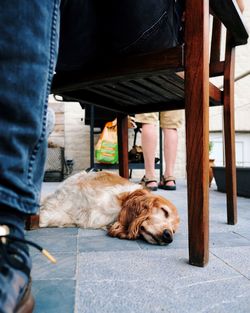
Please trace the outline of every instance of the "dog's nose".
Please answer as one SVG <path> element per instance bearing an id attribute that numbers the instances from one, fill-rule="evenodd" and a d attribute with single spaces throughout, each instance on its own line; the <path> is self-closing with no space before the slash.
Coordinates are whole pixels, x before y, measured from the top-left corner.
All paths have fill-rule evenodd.
<path id="1" fill-rule="evenodd" d="M 174 240 L 173 239 L 171 232 L 169 230 L 165 229 L 163 232 L 163 238 L 164 242 L 169 243 L 170 243 Z"/>

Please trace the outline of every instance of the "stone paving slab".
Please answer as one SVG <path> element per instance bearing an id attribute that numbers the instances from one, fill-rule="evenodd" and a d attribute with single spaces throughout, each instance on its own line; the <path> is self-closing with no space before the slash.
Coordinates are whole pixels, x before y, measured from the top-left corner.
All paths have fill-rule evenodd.
<path id="1" fill-rule="evenodd" d="M 78 235 L 78 230 L 76 227 L 64 228 L 58 228 L 55 227 L 51 228 L 41 228 L 34 230 L 28 231 L 26 232 L 26 236 L 30 238 L 32 241 L 32 238 L 38 238 L 49 236 L 56 236 L 57 238 L 61 236 L 74 236 Z"/>
<path id="2" fill-rule="evenodd" d="M 196 285 L 176 291 L 171 290 L 168 286 L 167 282 L 149 281 L 137 282 L 139 281 L 122 281 L 90 282 L 87 284 L 83 283 L 79 285 L 79 294 L 77 294 L 76 312 L 81 313 L 97 313 L 101 312 L 106 313 L 114 312 L 129 313 L 155 313 L 159 312 L 178 313 L 226 313 L 230 312 L 245 313 L 249 313 L 250 296 L 249 291 L 249 282 L 240 278 L 227 279 L 216 282 L 212 282 L 202 285 Z"/>
<path id="3" fill-rule="evenodd" d="M 187 262 L 187 251 L 182 249 L 174 249 L 166 251 L 142 251 L 90 253 L 81 253 L 79 257 L 77 274 L 79 281 L 77 292 L 76 312 L 86 312 L 91 313 L 100 312 L 131 312 L 135 313 L 166 312 L 187 312 L 191 313 L 204 312 L 210 312 L 211 300 L 216 309 L 226 302 L 241 303 L 246 307 L 249 303 L 250 287 L 250 281 L 242 276 L 235 270 L 214 256 L 210 254 L 210 264 L 204 268 L 190 266 Z"/>
<path id="4" fill-rule="evenodd" d="M 232 248 L 215 248 L 211 249 L 212 253 L 217 257 L 224 261 L 228 266 L 230 266 L 235 269 L 242 275 L 250 280 L 250 248 L 248 247 L 234 247 Z M 250 311 L 250 305 L 249 307 L 249 313 Z"/>
<path id="5" fill-rule="evenodd" d="M 82 236 L 86 237 L 101 236 L 105 236 L 106 234 L 106 230 L 98 229 L 79 229 L 78 232 L 79 237 L 83 237 Z"/>
<path id="6" fill-rule="evenodd" d="M 76 252 L 77 241 L 77 237 L 75 236 L 47 236 L 45 237 L 40 237 L 39 240 L 39 244 L 50 252 L 64 252 L 71 253 Z"/>
<path id="7" fill-rule="evenodd" d="M 68 280 L 39 280 L 33 281 L 32 288 L 32 292 L 35 299 L 35 308 L 34 313 L 75 313 L 75 289 L 76 281 L 67 279 Z"/>
<path id="8" fill-rule="evenodd" d="M 43 256 L 39 254 L 32 255 L 33 265 L 32 272 L 32 276 L 33 280 L 44 280 L 48 279 L 52 280 L 61 279 L 59 280 L 66 279 L 75 279 L 76 268 L 77 260 L 77 256 L 75 252 L 75 254 L 69 253 L 53 253 L 53 256 L 57 259 L 57 263 L 53 264 Z"/>
<path id="9" fill-rule="evenodd" d="M 226 232 L 228 233 L 222 232 L 224 233 L 211 233 L 210 236 L 210 247 L 233 247 L 246 246 L 250 246 L 250 240 L 247 239 L 242 236 L 241 235 L 234 232 Z"/>
<path id="10" fill-rule="evenodd" d="M 106 235 L 101 235 L 103 236 L 90 236 L 92 237 L 83 236 L 79 237 L 78 242 L 78 252 L 87 252 L 98 251 L 96 252 L 103 251 L 112 251 L 123 250 L 121 251 L 128 250 L 136 250 L 140 249 L 139 245 L 138 245 L 137 241 L 127 240 L 123 240 L 116 238 L 110 237 Z"/>

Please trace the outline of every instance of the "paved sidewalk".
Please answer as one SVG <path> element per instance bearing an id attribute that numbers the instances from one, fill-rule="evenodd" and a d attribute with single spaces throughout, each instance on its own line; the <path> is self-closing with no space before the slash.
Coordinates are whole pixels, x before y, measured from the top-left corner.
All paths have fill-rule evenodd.
<path id="1" fill-rule="evenodd" d="M 163 191 L 156 191 L 174 202 L 178 208 L 181 218 L 181 224 L 173 242 L 167 247 L 154 246 L 141 241 L 128 241 L 108 237 L 104 231 L 98 230 L 86 230 L 73 228 L 63 229 L 56 228 L 35 230 L 28 232 L 28 238 L 40 244 L 51 252 L 58 260 L 58 265 L 52 265 L 42 256 L 32 249 L 33 261 L 33 293 L 36 299 L 36 313 L 154 313 L 162 312 L 175 313 L 250 313 L 250 199 L 238 197 L 239 216 L 237 225 L 231 226 L 226 224 L 226 199 L 225 194 L 217 192 L 214 185 L 210 190 L 210 262 L 204 269 L 188 265 L 186 183 L 178 180 L 178 188 L 175 192 Z M 56 183 L 44 183 L 43 193 L 53 191 Z"/>

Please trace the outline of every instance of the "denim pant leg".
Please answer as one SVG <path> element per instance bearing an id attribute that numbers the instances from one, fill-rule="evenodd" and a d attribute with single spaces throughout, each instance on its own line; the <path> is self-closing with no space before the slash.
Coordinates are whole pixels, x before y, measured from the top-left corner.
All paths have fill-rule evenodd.
<path id="1" fill-rule="evenodd" d="M 96 63 L 101 64 L 106 62 L 114 57 L 121 55 L 129 55 L 152 52 L 177 45 L 179 17 L 176 11 L 175 0 L 111 0 L 107 1 L 93 0 L 64 0 L 61 10 L 61 31 L 59 53 L 57 68 L 58 71 L 62 71 L 92 68 Z"/>
<path id="2" fill-rule="evenodd" d="M 27 214 L 36 212 L 40 198 L 40 192 L 43 175 L 45 156 L 46 140 L 45 135 L 46 123 L 47 100 L 50 90 L 50 86 L 54 70 L 58 47 L 59 4 L 60 0 L 0 0 L 0 27 L 1 31 L 0 42 L 0 207 L 10 207 Z"/>

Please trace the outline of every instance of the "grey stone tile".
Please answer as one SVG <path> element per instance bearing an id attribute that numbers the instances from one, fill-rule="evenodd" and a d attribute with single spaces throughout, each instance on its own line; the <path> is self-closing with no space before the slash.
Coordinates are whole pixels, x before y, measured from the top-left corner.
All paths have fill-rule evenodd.
<path id="1" fill-rule="evenodd" d="M 80 284 L 77 296 L 76 308 L 78 313 L 82 312 L 87 313 L 108 313 L 112 312 L 117 313 L 119 312 L 124 313 L 134 312 L 132 313 L 147 313 L 170 312 L 169 307 L 169 302 L 174 302 L 175 299 L 172 298 L 168 301 L 169 296 L 172 292 L 167 288 L 157 289 L 157 282 L 151 281 L 140 283 L 137 281 L 132 282 L 130 281 L 107 281 L 103 282 L 90 282 L 86 285 L 84 284 Z"/>
<path id="2" fill-rule="evenodd" d="M 32 288 L 32 292 L 35 299 L 35 308 L 34 313 L 74 313 L 75 293 L 75 286 L 76 282 L 73 280 L 41 280 L 37 281 L 33 281 Z"/>
<path id="3" fill-rule="evenodd" d="M 76 236 L 78 233 L 78 229 L 76 228 L 40 228 L 36 230 L 26 231 L 26 237 L 31 239 L 31 240 L 35 238 L 39 238 L 43 236 L 57 236 L 55 237 L 62 236 Z"/>
<path id="4" fill-rule="evenodd" d="M 53 280 L 60 279 L 75 279 L 76 267 L 77 255 L 69 253 L 68 254 L 64 253 L 55 253 L 52 255 L 56 258 L 57 262 L 56 264 L 52 264 L 49 260 L 40 254 L 32 255 L 32 264 L 33 262 L 32 271 L 32 278 L 36 280 L 47 279 Z"/>
<path id="5" fill-rule="evenodd" d="M 107 236 L 98 236 L 88 237 L 83 236 L 79 237 L 78 242 L 78 252 L 80 253 L 84 252 L 103 251 L 117 251 L 122 250 L 120 251 L 128 250 L 126 251 L 132 250 L 136 250 L 140 249 L 140 248 L 137 242 L 132 240 L 123 240 L 116 238 L 110 237 L 106 235 Z"/>
<path id="6" fill-rule="evenodd" d="M 137 313 L 156 313 L 160 312 L 173 313 L 226 313 L 230 312 L 241 313 L 249 313 L 249 290 L 250 284 L 246 279 L 238 278 L 227 280 L 222 280 L 218 282 L 206 282 L 203 284 L 193 285 L 177 290 L 169 288 L 168 280 L 125 281 L 113 280 L 106 281 L 90 282 L 86 285 L 81 283 L 77 292 L 77 303 L 76 301 L 77 312 L 96 313 L 103 312 L 101 313 L 117 312 L 126 313 L 130 312 Z"/>
<path id="7" fill-rule="evenodd" d="M 187 248 L 188 244 L 188 237 L 186 233 L 176 233 L 174 237 L 174 239 L 172 243 L 168 245 L 164 246 L 154 245 L 150 244 L 143 240 L 139 240 L 137 241 L 141 249 L 148 250 L 163 250 L 176 249 L 180 249 Z"/>
<path id="8" fill-rule="evenodd" d="M 219 233 L 211 233 L 210 236 L 210 247 L 233 247 L 246 246 L 250 246 L 250 241 L 247 239 L 234 232 L 226 232 L 228 233 L 223 232 Z"/>
<path id="9" fill-rule="evenodd" d="M 236 313 L 249 313 L 250 303 L 250 301 L 249 294 L 247 295 L 241 295 L 237 296 L 237 298 L 230 301 L 230 299 L 221 301 L 220 303 L 215 304 L 212 308 L 207 310 L 205 313 L 229 313 L 227 312 Z"/>
<path id="10" fill-rule="evenodd" d="M 27 237 L 27 239 L 32 240 L 50 252 L 57 252 L 76 253 L 77 251 L 77 237 L 75 236 L 64 236 L 59 233 L 58 235 L 48 236 L 43 236 L 35 238 L 34 238 Z M 40 253 L 39 251 L 32 249 L 32 253 L 37 254 L 35 253 Z"/>
<path id="11" fill-rule="evenodd" d="M 188 253 L 186 249 L 173 249 L 171 250 L 151 250 L 123 251 L 94 253 L 92 252 L 79 255 L 78 262 L 78 277 L 80 281 L 111 280 L 116 280 L 116 279 L 128 281 L 133 280 L 141 281 L 142 280 L 153 280 L 160 281 L 163 279 L 168 282 L 169 287 L 173 288 L 173 286 L 187 284 L 195 282 L 201 282 L 204 280 L 216 280 L 221 277 L 231 278 L 240 276 L 240 274 L 212 255 L 210 255 L 210 261 L 209 265 L 203 268 L 188 265 Z"/>
<path id="12" fill-rule="evenodd" d="M 98 229 L 79 229 L 78 235 L 79 237 L 83 236 L 87 237 L 94 236 L 106 236 L 107 231 L 106 230 Z"/>
<path id="13" fill-rule="evenodd" d="M 174 290 L 176 300 L 179 299 L 179 303 L 175 303 L 172 307 L 172 312 L 179 313 L 195 313 L 199 312 L 206 313 L 245 313 L 249 312 L 250 297 L 250 281 L 242 277 L 228 278 L 218 277 L 218 280 L 204 280 L 204 281 L 183 286 Z"/>
<path id="14" fill-rule="evenodd" d="M 248 232 L 250 223 L 250 220 L 248 223 L 248 221 L 244 219 L 240 219 L 236 225 L 231 225 L 227 224 L 226 219 L 226 215 L 222 215 L 224 216 L 213 216 L 210 220 L 210 230 L 211 234 L 213 232 L 219 233 L 217 232 L 234 232 L 238 233 L 240 231 Z"/>
<path id="15" fill-rule="evenodd" d="M 248 247 L 235 247 L 231 248 L 215 248 L 211 249 L 211 252 L 216 256 L 222 260 L 228 265 L 230 266 L 249 279 L 250 279 L 250 248 Z"/>
<path id="16" fill-rule="evenodd" d="M 151 313 L 161 312 L 182 313 L 186 312 L 191 313 L 204 312 L 213 298 L 213 303 L 217 303 L 222 304 L 225 299 L 232 302 L 249 291 L 250 282 L 244 278 L 236 271 L 211 255 L 209 265 L 204 268 L 193 267 L 187 264 L 187 250 L 176 249 L 172 250 L 160 251 L 160 250 L 100 253 L 91 253 L 80 255 L 77 275 L 78 279 L 77 300 L 77 304 L 78 312 L 88 312 L 92 313 L 99 312 L 101 307 L 102 313 L 109 312 L 116 312 Z M 229 291 L 223 290 L 224 286 L 228 287 Z M 247 301 L 248 293 L 243 300 Z"/>
<path id="17" fill-rule="evenodd" d="M 250 229 L 249 225 L 250 225 L 249 223 L 248 227 L 241 229 L 239 229 L 235 230 L 235 234 L 236 233 L 243 237 L 248 239 L 249 241 L 250 239 Z"/>

